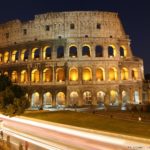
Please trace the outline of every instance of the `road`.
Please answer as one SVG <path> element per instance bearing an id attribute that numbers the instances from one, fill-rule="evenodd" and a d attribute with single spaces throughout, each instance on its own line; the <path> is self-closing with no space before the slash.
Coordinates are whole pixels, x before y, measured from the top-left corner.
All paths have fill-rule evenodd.
<path id="1" fill-rule="evenodd" d="M 3 120 L 3 128 L 4 132 L 10 135 L 15 138 L 20 139 L 23 141 L 28 141 L 29 145 L 29 150 L 82 150 L 132 150 L 136 148 L 136 150 L 141 149 L 146 150 L 144 149 L 150 150 L 150 148 L 149 144 L 142 143 L 121 138 L 97 133 L 94 133 L 90 131 L 66 126 L 60 124 L 43 122 L 44 121 L 38 122 L 34 120 L 28 120 L 25 118 L 21 118 L 15 117 L 11 118 L 1 115 L 0 114 L 0 119 Z"/>

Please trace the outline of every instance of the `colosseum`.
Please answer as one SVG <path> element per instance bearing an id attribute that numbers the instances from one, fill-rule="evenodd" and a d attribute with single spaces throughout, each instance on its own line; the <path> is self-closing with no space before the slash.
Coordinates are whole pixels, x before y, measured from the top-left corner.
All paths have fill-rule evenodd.
<path id="1" fill-rule="evenodd" d="M 124 106 L 129 103 L 138 104 L 142 102 L 142 82 L 144 78 L 143 75 L 143 60 L 133 55 L 130 45 L 130 38 L 125 32 L 123 26 L 117 13 L 94 11 L 74 11 L 72 12 L 53 12 L 37 15 L 35 15 L 34 19 L 26 22 L 23 22 L 19 20 L 13 20 L 0 25 L 0 73 L 9 76 L 14 84 L 18 84 L 24 87 L 26 91 L 26 95 L 29 99 L 31 103 L 31 109 L 36 109 L 40 107 L 44 109 L 74 107 L 87 107 L 95 104 L 97 107 L 112 106 Z"/>

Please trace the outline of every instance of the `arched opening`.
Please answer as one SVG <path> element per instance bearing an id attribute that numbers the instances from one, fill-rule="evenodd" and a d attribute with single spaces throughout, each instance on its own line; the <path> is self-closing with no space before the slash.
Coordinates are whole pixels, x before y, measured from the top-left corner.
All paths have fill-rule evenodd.
<path id="1" fill-rule="evenodd" d="M 114 106 L 118 106 L 119 105 L 118 98 L 118 92 L 114 90 L 111 90 L 110 93 L 110 105 Z"/>
<path id="2" fill-rule="evenodd" d="M 56 73 L 56 81 L 59 82 L 65 81 L 65 73 L 64 68 L 57 68 Z"/>
<path id="3" fill-rule="evenodd" d="M 64 58 L 64 46 L 59 46 L 57 49 L 57 58 Z"/>
<path id="4" fill-rule="evenodd" d="M 19 54 L 17 50 L 14 50 L 12 53 L 12 62 L 14 62 L 18 61 Z"/>
<path id="5" fill-rule="evenodd" d="M 82 47 L 82 56 L 87 57 L 91 57 L 91 53 L 90 46 L 86 45 Z"/>
<path id="6" fill-rule="evenodd" d="M 26 78 L 28 78 L 27 73 L 27 72 L 28 71 L 25 70 L 21 71 L 21 83 L 27 82 L 28 79 Z"/>
<path id="7" fill-rule="evenodd" d="M 17 72 L 15 71 L 13 71 L 11 75 L 11 81 L 14 83 L 18 82 L 17 81 L 18 75 L 17 77 Z"/>
<path id="8" fill-rule="evenodd" d="M 70 105 L 72 106 L 76 106 L 78 102 L 78 98 L 79 98 L 78 92 L 74 91 L 73 90 L 70 94 Z"/>
<path id="9" fill-rule="evenodd" d="M 52 53 L 51 47 L 47 46 L 46 45 L 43 49 L 43 59 L 51 59 L 51 51 Z"/>
<path id="10" fill-rule="evenodd" d="M 131 75 L 133 80 L 137 80 L 138 78 L 138 70 L 135 68 L 133 68 L 131 72 Z"/>
<path id="11" fill-rule="evenodd" d="M 78 79 L 78 69 L 74 67 L 72 68 L 70 68 L 69 73 L 69 80 L 72 81 L 77 81 Z"/>
<path id="12" fill-rule="evenodd" d="M 129 73 L 127 68 L 122 68 L 121 71 L 121 80 L 128 80 Z"/>
<path id="13" fill-rule="evenodd" d="M 27 93 L 26 92 L 25 96 L 28 100 L 29 98 L 29 94 Z"/>
<path id="14" fill-rule="evenodd" d="M 77 47 L 75 46 L 70 46 L 69 51 L 69 56 L 74 58 L 77 57 Z"/>
<path id="15" fill-rule="evenodd" d="M 98 68 L 96 71 L 96 79 L 97 81 L 101 81 L 105 80 L 104 76 L 105 77 L 104 69 L 102 68 Z"/>
<path id="16" fill-rule="evenodd" d="M 98 93 L 97 91 L 97 102 L 98 106 L 101 106 L 99 107 L 104 106 L 105 93 L 103 91 L 99 91 Z"/>
<path id="17" fill-rule="evenodd" d="M 113 80 L 117 80 L 118 76 L 117 75 L 117 70 L 114 66 L 113 68 L 110 68 L 109 71 L 109 80 L 112 81 Z"/>
<path id="18" fill-rule="evenodd" d="M 31 103 L 31 107 L 34 108 L 39 108 L 40 106 L 40 101 L 39 94 L 40 93 L 36 92 L 32 94 Z"/>
<path id="19" fill-rule="evenodd" d="M 40 57 L 40 49 L 38 48 L 33 48 L 32 51 L 32 59 L 34 60 L 38 60 Z"/>
<path id="20" fill-rule="evenodd" d="M 109 46 L 108 47 L 108 57 L 115 57 L 116 55 L 116 50 L 115 46 L 111 45 Z"/>
<path id="21" fill-rule="evenodd" d="M 39 82 L 40 81 L 40 77 L 39 70 L 35 69 L 33 71 L 32 69 L 31 77 L 31 81 L 34 82 Z"/>
<path id="22" fill-rule="evenodd" d="M 25 49 L 23 49 L 21 53 L 21 60 L 23 61 L 27 61 L 29 58 L 29 50 Z"/>
<path id="23" fill-rule="evenodd" d="M 52 70 L 48 68 L 47 68 L 43 70 L 43 81 L 46 82 L 52 82 Z"/>
<path id="24" fill-rule="evenodd" d="M 64 107 L 65 105 L 65 94 L 63 92 L 59 92 L 58 94 L 57 92 L 56 99 L 56 105 L 59 107 Z"/>
<path id="25" fill-rule="evenodd" d="M 0 65 L 2 62 L 2 57 L 3 57 L 1 53 L 0 54 Z"/>
<path id="26" fill-rule="evenodd" d="M 99 45 L 98 44 L 95 48 L 95 56 L 98 57 L 103 57 L 103 47 Z"/>
<path id="27" fill-rule="evenodd" d="M 83 67 L 82 79 L 85 81 L 91 81 L 92 79 L 92 72 L 90 68 L 89 67 L 85 67 L 84 69 Z"/>
<path id="28" fill-rule="evenodd" d="M 47 107 L 51 107 L 52 105 L 52 94 L 50 92 L 46 92 L 45 94 L 44 92 L 43 99 L 43 106 L 47 108 Z"/>
<path id="29" fill-rule="evenodd" d="M 122 57 L 123 58 L 127 56 L 127 51 L 125 47 L 126 46 L 121 46 L 120 49 L 120 57 Z"/>
<path id="30" fill-rule="evenodd" d="M 134 104 L 139 104 L 140 100 L 139 102 L 139 93 L 136 89 L 136 91 L 134 91 L 134 101 L 133 99 Z"/>
<path id="31" fill-rule="evenodd" d="M 5 52 L 4 55 L 4 63 L 8 63 L 9 59 L 9 52 Z"/>
<path id="32" fill-rule="evenodd" d="M 129 101 L 129 95 L 127 91 L 123 90 L 122 93 L 122 105 L 125 106 Z"/>
<path id="33" fill-rule="evenodd" d="M 92 95 L 90 91 L 86 91 L 83 93 L 83 98 L 85 106 L 86 105 L 92 105 Z"/>
<path id="34" fill-rule="evenodd" d="M 8 76 L 8 72 L 6 71 L 5 70 L 4 75 Z"/>

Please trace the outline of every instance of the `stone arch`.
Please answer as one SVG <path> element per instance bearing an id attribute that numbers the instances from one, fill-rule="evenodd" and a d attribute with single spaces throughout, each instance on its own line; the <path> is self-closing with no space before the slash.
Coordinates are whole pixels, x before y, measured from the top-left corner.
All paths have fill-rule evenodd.
<path id="1" fill-rule="evenodd" d="M 6 71 L 5 70 L 4 75 L 8 76 L 8 72 Z"/>
<path id="2" fill-rule="evenodd" d="M 13 71 L 11 75 L 11 81 L 15 83 L 16 83 L 18 78 L 17 71 Z"/>
<path id="3" fill-rule="evenodd" d="M 64 46 L 59 46 L 57 49 L 57 58 L 64 58 Z"/>
<path id="4" fill-rule="evenodd" d="M 121 94 L 122 98 L 122 105 L 126 105 L 129 101 L 130 97 L 129 98 L 129 93 L 125 90 L 123 90 Z"/>
<path id="5" fill-rule="evenodd" d="M 84 105 L 92 105 L 92 95 L 91 91 L 86 91 L 84 92 L 83 93 L 83 97 Z"/>
<path id="6" fill-rule="evenodd" d="M 137 68 L 133 68 L 131 72 L 131 75 L 133 80 L 137 80 L 138 78 L 138 69 Z"/>
<path id="7" fill-rule="evenodd" d="M 123 57 L 127 57 L 127 51 L 126 47 L 122 45 L 120 48 L 120 57 L 125 58 Z"/>
<path id="8" fill-rule="evenodd" d="M 91 81 L 92 79 L 92 72 L 91 68 L 87 67 L 85 67 L 84 69 L 83 67 L 82 79 L 85 81 Z"/>
<path id="9" fill-rule="evenodd" d="M 83 45 L 82 48 L 82 56 L 87 57 L 91 57 L 91 47 L 88 45 Z"/>
<path id="10" fill-rule="evenodd" d="M 121 80 L 128 80 L 129 76 L 129 72 L 127 68 L 123 67 L 121 70 Z"/>
<path id="11" fill-rule="evenodd" d="M 21 83 L 27 82 L 28 80 L 28 75 L 26 70 L 22 70 L 21 73 Z"/>
<path id="12" fill-rule="evenodd" d="M 76 58 L 77 56 L 77 47 L 75 45 L 71 45 L 69 48 L 69 57 Z"/>
<path id="13" fill-rule="evenodd" d="M 109 79 L 110 81 L 115 80 L 117 80 L 118 79 L 117 70 L 115 67 L 111 67 L 109 70 Z"/>
<path id="14" fill-rule="evenodd" d="M 51 58 L 51 54 L 52 50 L 50 46 L 45 46 L 43 49 L 43 59 L 50 59 Z"/>
<path id="15" fill-rule="evenodd" d="M 43 94 L 43 106 L 45 107 L 49 107 L 47 106 L 51 107 L 52 105 L 52 94 L 49 92 L 47 92 Z"/>
<path id="16" fill-rule="evenodd" d="M 29 58 L 29 50 L 25 49 L 24 48 L 21 52 L 21 60 L 23 61 L 27 61 Z"/>
<path id="17" fill-rule="evenodd" d="M 8 63 L 9 59 L 9 52 L 7 50 L 4 54 L 4 63 Z"/>
<path id="18" fill-rule="evenodd" d="M 65 81 L 65 72 L 64 68 L 57 68 L 56 71 L 56 81 L 59 82 Z"/>
<path id="19" fill-rule="evenodd" d="M 110 93 L 110 105 L 114 106 L 118 106 L 119 105 L 118 96 L 118 92 L 115 90 L 111 90 Z"/>
<path id="20" fill-rule="evenodd" d="M 31 100 L 31 107 L 34 108 L 39 108 L 40 104 L 40 97 L 38 92 L 34 92 L 32 95 Z"/>
<path id="21" fill-rule="evenodd" d="M 95 57 L 103 57 L 103 47 L 101 45 L 97 45 L 95 48 Z"/>
<path id="22" fill-rule="evenodd" d="M 96 71 L 96 79 L 97 81 L 101 81 L 105 80 L 105 74 L 104 69 L 100 67 L 101 68 L 97 68 Z"/>
<path id="23" fill-rule="evenodd" d="M 32 57 L 33 61 L 35 59 L 37 59 L 35 60 L 40 59 L 40 49 L 38 48 L 33 48 L 32 51 Z"/>
<path id="24" fill-rule="evenodd" d="M 16 50 L 15 49 L 12 53 L 12 59 L 11 57 L 12 61 L 13 62 L 17 61 L 19 56 L 19 52 Z"/>
<path id="25" fill-rule="evenodd" d="M 78 81 L 78 69 L 75 67 L 71 67 L 69 70 L 69 80 L 72 81 Z"/>
<path id="26" fill-rule="evenodd" d="M 45 68 L 43 71 L 43 81 L 46 82 L 52 82 L 52 70 L 49 68 Z"/>
<path id="27" fill-rule="evenodd" d="M 78 104 L 78 101 L 79 95 L 77 91 L 72 91 L 70 94 L 70 105 L 74 106 Z"/>
<path id="28" fill-rule="evenodd" d="M 116 53 L 116 49 L 114 45 L 109 45 L 108 48 L 108 57 L 115 57 L 117 52 Z"/>
<path id="29" fill-rule="evenodd" d="M 98 91 L 97 94 L 97 102 L 98 106 L 104 106 L 105 96 L 106 95 L 105 92 L 101 91 Z"/>
<path id="30" fill-rule="evenodd" d="M 65 93 L 61 92 L 58 92 L 56 96 L 56 106 L 64 107 L 65 105 Z"/>
<path id="31" fill-rule="evenodd" d="M 40 80 L 40 75 L 39 70 L 35 69 L 33 71 L 32 69 L 31 76 L 31 81 L 34 82 L 39 82 Z"/>

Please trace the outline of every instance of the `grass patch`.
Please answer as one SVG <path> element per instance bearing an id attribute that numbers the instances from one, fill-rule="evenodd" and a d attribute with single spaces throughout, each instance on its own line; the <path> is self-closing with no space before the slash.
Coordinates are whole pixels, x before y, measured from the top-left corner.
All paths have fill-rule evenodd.
<path id="1" fill-rule="evenodd" d="M 24 116 L 39 119 L 54 122 L 81 127 L 92 129 L 99 130 L 107 131 L 121 134 L 130 135 L 139 137 L 150 138 L 150 123 L 146 122 L 130 121 L 123 120 L 114 118 L 107 117 L 84 112 L 80 112 L 62 111 L 58 111 L 56 112 L 36 112 L 38 113 L 33 112 L 24 114 Z"/>

